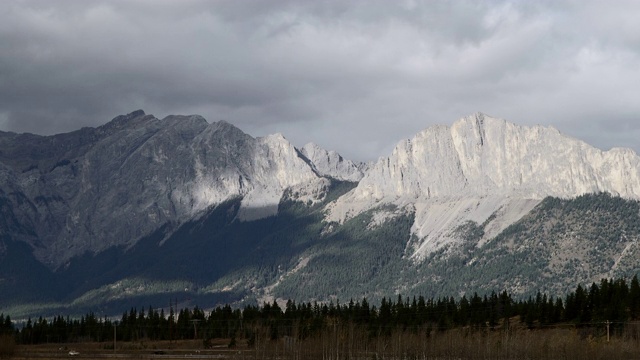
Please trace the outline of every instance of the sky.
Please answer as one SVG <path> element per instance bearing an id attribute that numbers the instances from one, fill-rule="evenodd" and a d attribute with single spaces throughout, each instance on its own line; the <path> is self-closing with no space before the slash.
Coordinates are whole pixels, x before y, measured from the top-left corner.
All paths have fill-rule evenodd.
<path id="1" fill-rule="evenodd" d="M 246 0 L 130 0 L 122 1 L 62 0 L 52 1 L 6 0 L 0 7 L 0 130 L 48 135 L 103 124 L 119 115 L 140 109 L 159 118 L 172 114 L 200 114 L 210 122 L 225 120 L 256 137 L 280 132 L 297 147 L 312 142 L 356 161 L 370 161 L 389 154 L 397 143 L 434 124 L 450 125 L 461 117 L 480 112 L 518 124 L 551 126 L 604 150 L 614 147 L 628 147 L 640 151 L 640 1 L 543 1 L 471 1 Z"/>

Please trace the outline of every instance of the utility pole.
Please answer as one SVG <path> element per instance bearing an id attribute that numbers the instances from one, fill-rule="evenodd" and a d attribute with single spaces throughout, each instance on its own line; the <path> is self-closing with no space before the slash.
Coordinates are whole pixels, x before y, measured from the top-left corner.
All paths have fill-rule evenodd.
<path id="1" fill-rule="evenodd" d="M 197 339 L 197 326 L 196 328 L 197 323 L 201 321 L 200 319 L 191 319 L 193 320 L 189 320 L 193 323 L 194 329 L 194 339 Z"/>
<path id="2" fill-rule="evenodd" d="M 339 320 L 336 320 L 334 323 L 334 328 L 336 339 L 336 360 L 339 359 L 339 343 L 338 330 Z"/>
<path id="3" fill-rule="evenodd" d="M 173 306 L 173 301 L 170 297 L 169 319 L 168 317 L 169 331 L 169 338 L 170 344 L 172 341 L 172 326 L 174 313 Z M 176 306 L 177 308 L 177 303 Z"/>
<path id="4" fill-rule="evenodd" d="M 610 321 L 608 320 L 606 321 L 607 333 L 607 342 L 611 341 L 610 340 Z"/>
<path id="5" fill-rule="evenodd" d="M 116 329 L 117 327 L 117 323 L 115 320 L 113 323 L 114 334 L 113 343 L 113 351 L 115 354 L 116 350 L 116 341 L 117 333 Z"/>

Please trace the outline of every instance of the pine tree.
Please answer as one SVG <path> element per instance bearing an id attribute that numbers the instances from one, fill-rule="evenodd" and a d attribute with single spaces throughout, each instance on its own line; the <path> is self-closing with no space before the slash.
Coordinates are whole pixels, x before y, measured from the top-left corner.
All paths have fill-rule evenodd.
<path id="1" fill-rule="evenodd" d="M 630 285 L 629 294 L 629 303 L 628 305 L 630 313 L 631 320 L 638 320 L 640 317 L 640 285 L 637 274 L 633 278 Z"/>

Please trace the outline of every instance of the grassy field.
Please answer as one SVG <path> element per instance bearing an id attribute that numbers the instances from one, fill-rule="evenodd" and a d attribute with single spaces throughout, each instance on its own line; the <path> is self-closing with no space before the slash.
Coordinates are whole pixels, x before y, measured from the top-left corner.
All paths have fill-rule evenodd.
<path id="1" fill-rule="evenodd" d="M 326 332 L 316 337 L 303 340 L 288 338 L 270 341 L 267 337 L 254 339 L 251 347 L 246 340 L 239 340 L 230 348 L 231 339 L 217 339 L 206 343 L 201 340 L 151 342 L 145 341 L 117 343 L 114 352 L 113 343 L 93 343 L 49 344 L 26 346 L 16 346 L 12 359 L 49 359 L 72 358 L 92 359 L 105 358 L 134 359 L 239 359 L 306 360 L 369 359 L 374 360 L 397 359 L 609 359 L 640 359 L 640 335 L 631 331 L 608 340 L 600 333 L 596 335 L 588 329 L 564 329 L 557 328 L 542 330 L 515 329 L 508 331 L 472 331 L 468 329 L 459 329 L 442 332 L 417 333 L 395 332 L 383 337 L 372 339 L 366 334 L 355 329 L 349 332 Z M 77 355 L 70 355 L 70 351 L 76 351 Z"/>
<path id="2" fill-rule="evenodd" d="M 17 345 L 11 359 L 49 359 L 72 358 L 84 359 L 107 358 L 132 359 L 161 358 L 165 359 L 182 358 L 213 358 L 217 359 L 237 357 L 238 352 L 248 352 L 246 342 L 240 342 L 237 350 L 228 348 L 229 340 L 219 339 L 211 342 L 211 346 L 204 346 L 203 340 L 191 340 L 148 342 L 144 341 L 134 342 L 124 342 L 116 343 L 116 350 L 113 349 L 113 343 L 97 343 L 93 342 L 81 343 L 57 344 L 23 345 Z"/>

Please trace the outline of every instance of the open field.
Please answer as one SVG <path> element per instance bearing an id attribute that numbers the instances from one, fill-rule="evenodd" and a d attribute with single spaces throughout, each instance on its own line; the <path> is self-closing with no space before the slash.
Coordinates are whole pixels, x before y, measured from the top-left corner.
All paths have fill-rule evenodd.
<path id="1" fill-rule="evenodd" d="M 242 358 L 239 354 L 245 353 L 245 357 L 249 358 L 246 354 L 248 350 L 245 344 L 242 349 L 228 349 L 229 340 L 219 340 L 212 342 L 210 348 L 205 348 L 202 340 L 181 340 L 183 341 L 133 342 L 125 342 L 117 343 L 115 352 L 113 348 L 113 343 L 97 343 L 93 342 L 87 343 L 21 345 L 16 347 L 13 359 L 57 359 L 64 358 L 87 359 L 105 358 L 132 359 L 210 359 Z"/>
<path id="2" fill-rule="evenodd" d="M 322 360 L 353 359 L 361 360 L 408 359 L 619 359 L 640 359 L 640 337 L 632 333 L 612 338 L 608 342 L 606 337 L 587 329 L 566 329 L 491 331 L 473 331 L 458 329 L 449 331 L 414 334 L 403 332 L 394 332 L 386 336 L 373 339 L 358 331 L 348 332 L 327 332 L 316 337 L 303 340 L 288 338 L 276 340 L 258 339 L 250 348 L 245 340 L 238 340 L 234 347 L 229 347 L 230 339 L 219 339 L 211 341 L 207 345 L 201 340 L 166 341 L 152 342 L 143 341 L 117 343 L 115 352 L 112 343 L 89 343 L 24 345 L 16 347 L 13 359 L 53 359 L 68 358 L 91 359 L 111 358 L 124 359 L 217 359 L 260 360 L 264 359 L 295 360 L 317 359 Z M 73 356 L 68 353 L 73 350 L 79 353 Z"/>

